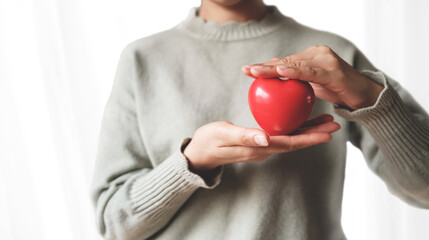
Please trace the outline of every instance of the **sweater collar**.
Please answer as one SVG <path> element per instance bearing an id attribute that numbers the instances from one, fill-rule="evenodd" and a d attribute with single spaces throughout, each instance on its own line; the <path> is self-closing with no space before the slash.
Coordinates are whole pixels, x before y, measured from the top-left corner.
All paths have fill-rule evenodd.
<path id="1" fill-rule="evenodd" d="M 274 6 L 267 6 L 268 12 L 264 18 L 259 21 L 253 20 L 243 23 L 232 21 L 220 24 L 213 21 L 205 22 L 204 19 L 198 16 L 198 12 L 199 8 L 192 8 L 187 18 L 178 25 L 178 28 L 184 30 L 197 37 L 201 37 L 207 39 L 222 41 L 232 41 L 248 39 L 258 37 L 274 31 L 292 20 L 284 15 Z"/>

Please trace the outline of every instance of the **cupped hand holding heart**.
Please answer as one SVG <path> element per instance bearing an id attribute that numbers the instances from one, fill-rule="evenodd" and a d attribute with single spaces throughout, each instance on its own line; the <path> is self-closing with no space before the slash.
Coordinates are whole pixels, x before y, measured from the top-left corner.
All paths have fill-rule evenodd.
<path id="1" fill-rule="evenodd" d="M 301 126 L 293 135 L 270 136 L 263 130 L 256 128 L 248 128 L 237 126 L 230 122 L 224 121 L 209 123 L 197 129 L 191 141 L 185 148 L 183 152 L 189 163 L 189 169 L 203 177 L 212 175 L 211 170 L 219 166 L 232 163 L 243 162 L 257 162 L 262 161 L 272 154 L 288 152 L 293 151 L 326 142 L 329 142 L 332 138 L 330 134 L 340 129 L 340 127 L 337 123 L 333 122 L 333 116 L 325 114 L 306 121 Z"/>

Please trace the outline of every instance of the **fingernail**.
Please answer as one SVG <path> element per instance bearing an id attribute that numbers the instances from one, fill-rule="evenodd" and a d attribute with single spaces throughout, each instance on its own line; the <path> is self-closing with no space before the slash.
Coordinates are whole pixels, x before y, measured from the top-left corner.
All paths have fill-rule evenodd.
<path id="1" fill-rule="evenodd" d="M 263 67 L 260 65 L 254 65 L 256 66 L 252 66 L 250 67 L 254 70 L 261 70 Z"/>
<path id="2" fill-rule="evenodd" d="M 251 68 L 251 65 L 246 65 L 242 66 L 242 68 L 247 70 Z"/>
<path id="3" fill-rule="evenodd" d="M 277 68 L 281 70 L 285 70 L 289 68 L 288 66 L 282 65 L 278 65 Z"/>
<path id="4" fill-rule="evenodd" d="M 332 140 L 332 136 L 330 135 L 328 135 L 325 139 L 324 138 L 322 142 L 328 142 Z"/>
<path id="5" fill-rule="evenodd" d="M 268 143 L 265 137 L 266 136 L 260 135 L 256 135 L 254 138 L 256 144 L 262 146 L 268 146 Z"/>

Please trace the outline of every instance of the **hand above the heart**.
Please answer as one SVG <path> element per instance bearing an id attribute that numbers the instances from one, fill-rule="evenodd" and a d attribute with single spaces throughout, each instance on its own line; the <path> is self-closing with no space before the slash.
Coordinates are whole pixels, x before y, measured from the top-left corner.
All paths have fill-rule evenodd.
<path id="1" fill-rule="evenodd" d="M 340 129 L 340 124 L 333 122 L 333 116 L 325 114 L 306 121 L 293 135 L 279 136 L 270 136 L 261 129 L 240 127 L 225 121 L 209 123 L 197 129 L 192 139 L 183 152 L 189 162 L 191 169 L 200 174 L 222 165 L 237 162 L 253 162 L 262 161 L 272 154 L 292 151 L 330 141 L 332 138 L 330 134 Z"/>
<path id="2" fill-rule="evenodd" d="M 345 106 L 353 110 L 366 107 L 371 106 L 375 103 L 383 87 L 376 83 L 368 79 L 338 56 L 333 50 L 326 46 L 313 46 L 302 52 L 280 59 L 274 57 L 271 61 L 260 64 L 249 65 L 243 66 L 242 71 L 247 75 L 254 78 L 260 77 L 265 78 L 282 77 L 292 79 L 296 79 L 309 82 L 312 86 L 318 98 L 343 106 Z"/>

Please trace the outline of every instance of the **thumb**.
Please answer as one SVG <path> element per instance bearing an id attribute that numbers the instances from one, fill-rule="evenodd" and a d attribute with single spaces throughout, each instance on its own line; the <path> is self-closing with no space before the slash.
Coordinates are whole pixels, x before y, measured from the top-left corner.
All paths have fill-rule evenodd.
<path id="1" fill-rule="evenodd" d="M 231 123 L 226 124 L 224 133 L 221 137 L 224 146 L 269 146 L 269 135 L 264 131 L 260 129 L 254 128 L 247 128 L 236 126 Z"/>

